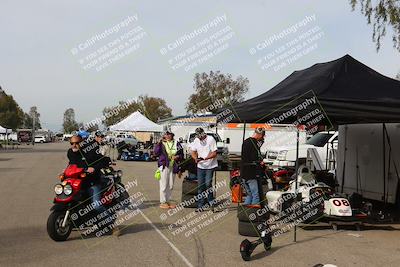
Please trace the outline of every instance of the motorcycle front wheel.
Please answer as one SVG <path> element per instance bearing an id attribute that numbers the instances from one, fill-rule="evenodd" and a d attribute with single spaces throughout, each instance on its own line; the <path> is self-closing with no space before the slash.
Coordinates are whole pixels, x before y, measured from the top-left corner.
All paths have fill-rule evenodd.
<path id="1" fill-rule="evenodd" d="M 72 230 L 72 226 L 69 220 L 64 227 L 62 227 L 62 223 L 64 219 L 65 213 L 66 212 L 58 211 L 53 211 L 49 216 L 47 222 L 47 230 L 49 237 L 55 241 L 66 241 L 69 236 Z"/>

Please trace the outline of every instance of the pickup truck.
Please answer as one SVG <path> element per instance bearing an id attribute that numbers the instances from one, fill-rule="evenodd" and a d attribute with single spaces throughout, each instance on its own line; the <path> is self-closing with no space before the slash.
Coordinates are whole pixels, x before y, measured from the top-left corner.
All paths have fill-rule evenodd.
<path id="1" fill-rule="evenodd" d="M 338 132 L 331 131 L 333 132 L 320 132 L 316 134 L 307 140 L 305 144 L 299 144 L 299 158 L 300 164 L 305 163 L 307 156 L 307 150 L 310 148 L 316 148 L 317 151 L 324 165 L 326 165 L 327 152 L 328 150 L 328 156 L 336 151 L 338 146 Z M 264 162 L 277 168 L 284 167 L 294 167 L 296 159 L 296 145 L 286 146 L 274 147 L 267 149 L 266 156 Z"/>
<path id="2" fill-rule="evenodd" d="M 227 170 L 229 167 L 229 151 L 227 145 L 230 141 L 228 137 L 227 140 L 223 141 L 219 135 L 217 133 L 209 131 L 206 131 L 206 134 L 213 137 L 215 140 L 217 144 L 217 152 L 218 168 L 221 170 Z M 190 151 L 190 145 L 195 139 L 196 135 L 194 131 L 188 133 L 185 138 L 180 138 L 180 140 L 179 140 L 182 144 L 185 154 L 185 156 L 189 156 L 191 152 Z"/>

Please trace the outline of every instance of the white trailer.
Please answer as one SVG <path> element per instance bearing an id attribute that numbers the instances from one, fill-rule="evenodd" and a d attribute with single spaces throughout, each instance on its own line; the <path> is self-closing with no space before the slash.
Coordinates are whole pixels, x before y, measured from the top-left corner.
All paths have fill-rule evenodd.
<path id="1" fill-rule="evenodd" d="M 400 170 L 400 124 L 396 123 L 385 124 L 387 131 L 387 135 L 384 131 L 383 124 L 369 124 L 345 125 L 339 127 L 339 145 L 337 159 L 337 177 L 340 192 L 343 184 L 343 192 L 350 194 L 356 192 L 363 195 L 364 198 L 380 201 L 386 200 L 389 203 L 395 203 L 398 192 L 398 173 Z"/>

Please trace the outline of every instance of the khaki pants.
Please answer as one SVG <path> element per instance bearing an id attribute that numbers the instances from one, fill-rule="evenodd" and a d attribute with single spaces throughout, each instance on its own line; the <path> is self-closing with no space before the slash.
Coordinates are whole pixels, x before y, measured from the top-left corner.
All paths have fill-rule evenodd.
<path id="1" fill-rule="evenodd" d="M 172 193 L 174 183 L 175 175 L 172 168 L 170 168 L 164 167 L 163 171 L 161 173 L 161 178 L 159 182 L 160 184 L 160 203 L 165 203 L 169 201 L 170 201 Z"/>

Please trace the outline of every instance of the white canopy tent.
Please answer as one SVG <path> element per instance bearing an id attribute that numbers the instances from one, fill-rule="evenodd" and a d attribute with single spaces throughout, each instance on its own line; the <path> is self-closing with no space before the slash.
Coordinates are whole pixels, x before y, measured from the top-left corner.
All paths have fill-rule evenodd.
<path id="1" fill-rule="evenodd" d="M 3 127 L 0 125 L 0 134 L 5 134 L 13 132 L 12 131 L 12 129 L 8 129 Z"/>
<path id="2" fill-rule="evenodd" d="M 109 127 L 110 132 L 111 131 L 124 131 L 145 132 L 162 132 L 164 127 L 153 122 L 143 115 L 138 111 L 136 111 L 118 123 Z"/>

